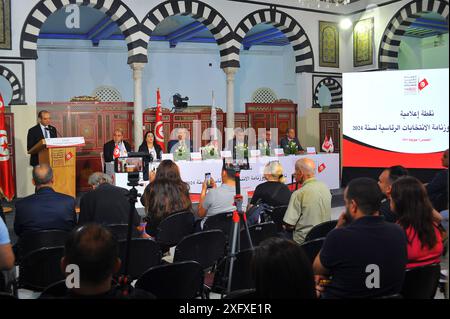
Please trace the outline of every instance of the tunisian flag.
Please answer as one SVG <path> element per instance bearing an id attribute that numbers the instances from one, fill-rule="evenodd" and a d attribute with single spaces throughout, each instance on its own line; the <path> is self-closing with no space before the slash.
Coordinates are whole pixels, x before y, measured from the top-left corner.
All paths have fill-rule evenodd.
<path id="1" fill-rule="evenodd" d="M 329 138 L 327 134 L 325 138 L 325 139 L 322 145 L 322 150 L 328 153 L 330 153 L 334 152 L 334 147 L 333 142 L 331 136 Z"/>
<path id="2" fill-rule="evenodd" d="M 163 124 L 162 119 L 162 111 L 161 102 L 160 91 L 158 87 L 157 94 L 157 102 L 156 115 L 155 134 L 156 142 L 161 148 L 163 152 L 165 151 L 164 140 Z"/>
<path id="3" fill-rule="evenodd" d="M 15 195 L 14 190 L 15 188 L 12 174 L 11 165 L 11 160 L 9 155 L 8 142 L 6 128 L 4 113 L 5 113 L 5 108 L 3 98 L 0 92 L 0 193 L 9 201 L 11 201 Z"/>

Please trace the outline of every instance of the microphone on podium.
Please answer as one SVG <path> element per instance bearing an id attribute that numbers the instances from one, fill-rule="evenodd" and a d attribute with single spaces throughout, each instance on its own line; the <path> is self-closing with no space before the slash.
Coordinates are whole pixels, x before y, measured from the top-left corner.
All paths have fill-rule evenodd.
<path id="1" fill-rule="evenodd" d="M 49 131 L 50 134 L 52 130 L 53 131 L 56 133 L 57 137 L 64 137 L 60 134 L 59 133 L 56 128 L 50 125 L 47 126 L 49 127 L 45 127 L 45 130 Z"/>

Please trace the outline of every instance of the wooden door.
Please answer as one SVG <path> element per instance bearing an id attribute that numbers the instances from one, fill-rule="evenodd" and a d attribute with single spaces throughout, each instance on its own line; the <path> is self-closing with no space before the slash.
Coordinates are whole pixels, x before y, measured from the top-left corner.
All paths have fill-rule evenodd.
<path id="1" fill-rule="evenodd" d="M 332 137 L 333 144 L 335 153 L 340 153 L 340 113 L 322 112 L 319 114 L 320 134 L 320 144 L 321 146 L 327 134 Z"/>

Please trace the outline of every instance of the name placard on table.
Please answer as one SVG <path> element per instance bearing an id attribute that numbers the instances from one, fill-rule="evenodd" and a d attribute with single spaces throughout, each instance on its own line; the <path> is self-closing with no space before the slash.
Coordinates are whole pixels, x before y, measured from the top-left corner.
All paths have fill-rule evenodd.
<path id="1" fill-rule="evenodd" d="M 161 159 L 164 160 L 172 160 L 173 162 L 174 158 L 174 157 L 172 153 L 164 153 L 161 155 Z"/>
<path id="2" fill-rule="evenodd" d="M 85 141 L 84 137 L 65 137 L 63 138 L 47 138 L 45 139 L 45 143 L 47 146 L 47 148 L 71 147 L 81 146 L 85 146 Z"/>

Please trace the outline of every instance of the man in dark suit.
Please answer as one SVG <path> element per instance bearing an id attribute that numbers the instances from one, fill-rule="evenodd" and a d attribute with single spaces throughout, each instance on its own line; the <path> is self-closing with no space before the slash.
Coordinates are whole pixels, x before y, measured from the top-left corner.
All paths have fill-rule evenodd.
<path id="1" fill-rule="evenodd" d="M 112 185 L 111 177 L 101 172 L 95 172 L 89 178 L 88 183 L 92 186 L 93 190 L 88 192 L 81 198 L 80 205 L 80 210 L 78 224 L 81 225 L 89 223 L 96 223 L 105 225 L 118 224 L 128 224 L 129 220 L 130 207 L 129 200 L 127 196 L 128 192 L 126 189 Z M 140 225 L 140 217 L 135 209 L 134 211 L 133 220 L 134 229 Z"/>
<path id="2" fill-rule="evenodd" d="M 104 144 L 103 150 L 103 154 L 105 162 L 105 163 L 114 161 L 113 153 L 116 146 L 117 145 L 119 146 L 120 156 L 126 156 L 127 152 L 131 152 L 131 147 L 129 143 L 123 140 L 123 131 L 120 129 L 115 129 L 113 139 L 108 142 Z"/>
<path id="3" fill-rule="evenodd" d="M 43 110 L 38 113 L 38 119 L 39 123 L 33 127 L 28 130 L 27 139 L 27 149 L 28 151 L 40 141 L 45 138 L 57 138 L 57 132 L 56 128 L 50 125 L 51 117 L 48 111 Z M 39 155 L 35 154 L 30 156 L 30 165 L 33 166 L 39 165 L 38 156 Z"/>
<path id="4" fill-rule="evenodd" d="M 286 137 L 283 137 L 280 142 L 281 148 L 283 148 L 285 153 L 288 153 L 288 146 L 290 142 L 294 142 L 296 145 L 297 150 L 297 154 L 302 152 L 304 150 L 301 145 L 297 137 L 296 136 L 295 130 L 292 128 L 288 128 L 286 132 Z"/>
<path id="5" fill-rule="evenodd" d="M 36 187 L 36 193 L 17 201 L 15 208 L 14 230 L 17 236 L 21 237 L 24 233 L 46 230 L 54 230 L 71 231 L 76 225 L 75 199 L 67 195 L 55 192 L 52 187 L 54 181 L 52 168 L 46 164 L 33 167 L 33 183 Z"/>

